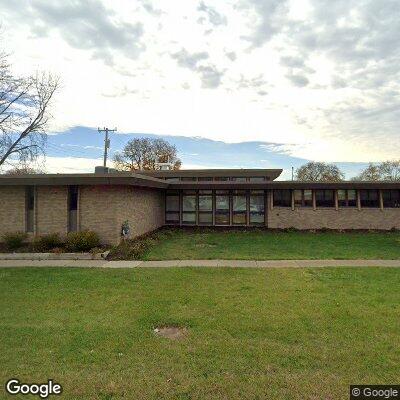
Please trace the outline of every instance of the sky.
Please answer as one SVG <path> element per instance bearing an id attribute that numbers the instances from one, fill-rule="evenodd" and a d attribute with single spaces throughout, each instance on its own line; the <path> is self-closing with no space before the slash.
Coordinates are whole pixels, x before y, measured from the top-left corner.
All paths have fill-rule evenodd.
<path id="1" fill-rule="evenodd" d="M 227 144 L 266 142 L 265 159 L 274 152 L 302 160 L 361 163 L 399 158 L 398 147 L 400 136 L 400 71 L 400 1 L 394 0 L 243 0 L 234 1 L 188 0 L 183 1 L 121 0 L 19 0 L 17 4 L 8 0 L 0 0 L 1 45 L 9 53 L 13 68 L 19 74 L 28 75 L 38 70 L 49 71 L 61 77 L 62 86 L 53 103 L 51 133 L 81 134 L 73 127 L 117 126 L 119 134 L 136 133 L 202 138 Z M 212 166 L 201 159 L 203 148 L 198 148 L 199 160 L 188 162 L 184 166 Z M 52 169 L 57 168 L 57 158 L 75 157 L 73 151 L 55 156 Z M 77 136 L 70 136 L 67 144 L 74 145 Z"/>

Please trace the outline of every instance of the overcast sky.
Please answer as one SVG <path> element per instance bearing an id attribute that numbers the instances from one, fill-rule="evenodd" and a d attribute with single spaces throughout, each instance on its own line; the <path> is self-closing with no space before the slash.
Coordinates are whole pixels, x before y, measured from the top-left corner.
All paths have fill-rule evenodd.
<path id="1" fill-rule="evenodd" d="M 256 141 L 283 143 L 280 147 L 295 157 L 328 161 L 374 161 L 399 157 L 400 129 L 399 89 L 400 83 L 400 0 L 323 0 L 163 1 L 83 0 L 79 1 L 21 0 L 0 0 L 0 18 L 2 26 L 2 44 L 10 54 L 15 70 L 25 75 L 37 69 L 52 71 L 61 77 L 63 86 L 54 105 L 54 130 L 59 131 L 78 125 L 91 127 L 104 126 L 117 127 L 120 132 L 138 132 L 171 135 L 198 136 L 227 142 Z"/>

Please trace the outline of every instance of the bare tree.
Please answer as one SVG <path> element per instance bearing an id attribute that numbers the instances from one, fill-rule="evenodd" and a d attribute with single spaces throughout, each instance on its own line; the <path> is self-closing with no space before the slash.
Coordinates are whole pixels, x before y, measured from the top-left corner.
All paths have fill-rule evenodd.
<path id="1" fill-rule="evenodd" d="M 23 166 L 21 167 L 17 167 L 10 169 L 5 172 L 5 175 L 25 175 L 30 174 L 28 175 L 39 174 L 43 174 L 45 173 L 43 170 L 34 168 L 27 166 Z"/>
<path id="2" fill-rule="evenodd" d="M 344 174 L 337 166 L 333 164 L 329 164 L 322 162 L 309 162 L 296 170 L 296 179 L 300 181 L 328 182 L 336 182 L 344 180 Z"/>
<path id="3" fill-rule="evenodd" d="M 371 163 L 363 170 L 362 170 L 360 174 L 354 178 L 354 180 L 369 181 L 400 181 L 400 160 L 393 160 L 382 162 L 377 164 Z"/>
<path id="4" fill-rule="evenodd" d="M 55 92 L 59 86 L 59 79 L 49 74 L 43 73 L 28 77 L 18 77 L 14 76 L 8 63 L 7 55 L 3 51 L 0 55 L 0 168 L 6 164 L 21 163 L 25 165 L 36 160 L 40 155 L 44 155 L 44 147 L 46 140 L 46 135 L 45 131 L 50 117 L 48 110 Z"/>
<path id="5" fill-rule="evenodd" d="M 157 169 L 157 163 L 164 162 L 170 162 L 173 166 L 174 169 L 180 169 L 181 165 L 181 161 L 177 157 L 177 150 L 175 146 L 162 139 L 137 138 L 128 142 L 122 151 L 115 154 L 114 157 L 114 164 L 117 169 L 122 170 L 133 171 L 142 169 L 145 170 L 153 170 Z"/>

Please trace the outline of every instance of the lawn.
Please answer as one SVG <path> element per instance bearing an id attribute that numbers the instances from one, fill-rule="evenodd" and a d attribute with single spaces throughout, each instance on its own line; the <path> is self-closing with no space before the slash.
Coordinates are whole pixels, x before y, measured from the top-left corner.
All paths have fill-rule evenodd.
<path id="1" fill-rule="evenodd" d="M 13 376 L 29 382 L 53 378 L 63 386 L 63 397 L 70 399 L 316 399 L 348 399 L 348 385 L 352 383 L 369 383 L 392 384 L 398 382 L 400 358 L 400 269 L 392 268 L 256 269 L 191 268 L 115 270 L 84 269 L 17 268 L 0 270 L 0 362 L 1 396 L 5 396 L 3 382 Z M 152 328 L 167 324 L 188 327 L 188 335 L 179 341 L 155 336 Z"/>
<path id="2" fill-rule="evenodd" d="M 315 233 L 309 232 L 283 232 L 260 230 L 236 231 L 219 231 L 196 229 L 191 230 L 185 229 L 164 230 L 160 235 L 161 239 L 146 252 L 143 257 L 146 260 L 191 259 L 254 259 L 258 260 L 279 259 L 400 259 L 400 232 L 370 232 L 358 233 L 319 232 Z"/>

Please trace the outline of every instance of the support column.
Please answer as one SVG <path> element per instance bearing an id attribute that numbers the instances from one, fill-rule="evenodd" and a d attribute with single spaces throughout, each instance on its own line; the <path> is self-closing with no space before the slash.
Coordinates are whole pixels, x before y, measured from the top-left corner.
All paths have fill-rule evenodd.
<path id="1" fill-rule="evenodd" d="M 380 209 L 382 212 L 384 207 L 383 202 L 383 194 L 381 189 L 379 189 L 379 201 Z"/>
<path id="2" fill-rule="evenodd" d="M 360 190 L 358 190 L 356 191 L 357 195 L 357 207 L 360 212 L 361 209 L 361 201 L 360 194 Z"/>
<path id="3" fill-rule="evenodd" d="M 294 190 L 291 190 L 291 203 L 292 211 L 296 210 L 295 209 L 294 193 Z"/>
<path id="4" fill-rule="evenodd" d="M 312 201 L 313 209 L 315 212 L 316 208 L 316 197 L 315 190 L 312 190 Z"/>
<path id="5" fill-rule="evenodd" d="M 339 207 L 338 204 L 338 190 L 334 190 L 334 197 L 335 205 L 335 209 L 337 212 Z"/>

